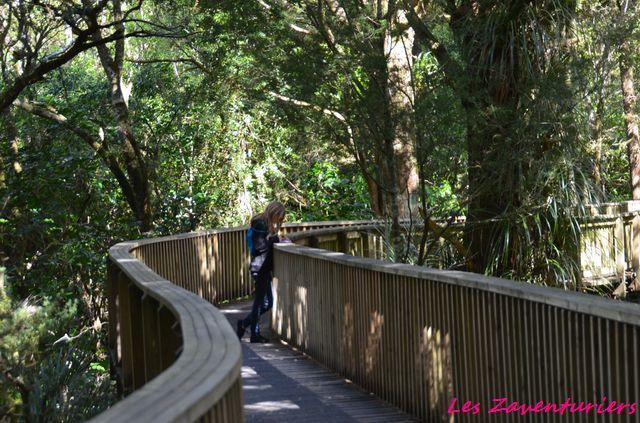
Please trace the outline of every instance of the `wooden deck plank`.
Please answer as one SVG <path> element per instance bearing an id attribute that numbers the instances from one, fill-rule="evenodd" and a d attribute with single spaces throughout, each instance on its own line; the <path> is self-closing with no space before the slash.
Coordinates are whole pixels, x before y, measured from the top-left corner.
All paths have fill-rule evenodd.
<path id="1" fill-rule="evenodd" d="M 248 333 L 242 341 L 243 355 L 243 365 L 242 369 L 245 406 L 244 405 L 245 422 L 294 422 L 298 421 L 311 422 L 413 422 L 417 420 L 353 384 L 301 353 L 274 339 L 270 344 L 250 344 Z M 234 329 L 237 319 L 245 316 L 250 311 L 251 301 L 238 304 L 233 304 L 221 309 Z M 274 336 L 268 329 L 267 318 L 263 316 L 260 333 L 268 337 Z"/>

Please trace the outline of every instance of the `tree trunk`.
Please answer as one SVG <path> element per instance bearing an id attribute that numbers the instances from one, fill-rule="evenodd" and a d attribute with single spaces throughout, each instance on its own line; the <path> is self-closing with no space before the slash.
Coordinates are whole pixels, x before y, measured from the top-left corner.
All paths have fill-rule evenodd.
<path id="1" fill-rule="evenodd" d="M 15 175 L 19 174 L 22 169 L 18 159 L 18 131 L 13 121 L 13 117 L 9 108 L 0 110 L 0 129 L 7 138 L 9 150 L 8 155 L 12 163 L 12 170 Z M 0 152 L 0 190 L 3 194 L 1 198 L 0 216 L 5 217 L 12 213 L 11 208 L 7 206 L 10 204 L 11 196 L 7 188 L 7 178 L 9 177 L 4 161 L 4 152 Z M 11 247 L 3 243 L 0 246 L 0 295 L 4 295 L 4 280 L 5 276 L 3 269 L 9 257 Z"/>
<path id="2" fill-rule="evenodd" d="M 369 94 L 372 98 L 371 104 L 377 105 L 367 110 L 360 119 L 352 119 L 360 122 L 364 126 L 357 131 L 358 137 L 355 148 L 356 159 L 363 171 L 370 196 L 372 209 L 377 216 L 387 217 L 392 221 L 392 233 L 400 234 L 400 219 L 410 217 L 409 199 L 417 191 L 418 181 L 415 153 L 416 131 L 414 113 L 415 92 L 412 75 L 413 61 L 414 30 L 407 25 L 407 20 L 402 9 L 384 5 L 375 19 L 382 22 L 382 15 L 389 19 L 388 27 L 383 31 L 372 45 L 370 53 L 377 60 L 372 60 L 366 69 L 373 83 Z M 373 162 L 377 165 L 375 172 L 366 172 Z M 368 148 L 361 147 L 368 144 Z"/>
<path id="3" fill-rule="evenodd" d="M 396 173 L 393 185 L 395 189 L 396 202 L 399 217 L 407 218 L 410 213 L 409 206 L 411 197 L 418 187 L 417 169 L 415 156 L 416 128 L 414 117 L 415 89 L 412 75 L 415 32 L 408 24 L 404 9 L 395 10 L 390 29 L 385 35 L 384 52 L 387 59 L 387 76 L 388 102 L 390 121 L 394 125 L 392 147 Z M 399 28 L 404 28 L 400 33 Z"/>
<path id="4" fill-rule="evenodd" d="M 9 156 L 12 162 L 12 170 L 16 175 L 22 173 L 22 167 L 19 160 L 19 146 L 18 131 L 13 120 L 13 117 L 9 108 L 0 110 L 0 116 L 4 133 L 7 138 L 9 146 Z M 4 167 L 3 165 L 2 181 L 3 185 L 6 176 L 4 172 Z"/>
<path id="5" fill-rule="evenodd" d="M 102 43 L 97 46 L 98 54 L 102 65 L 110 85 L 110 93 L 112 106 L 117 118 L 119 131 L 122 142 L 122 151 L 128 178 L 131 182 L 135 199 L 135 215 L 141 231 L 146 232 L 152 228 L 153 217 L 150 198 L 151 194 L 147 169 L 144 157 L 134 133 L 130 120 L 128 105 L 128 95 L 129 89 L 125 86 L 122 76 L 122 72 L 125 50 L 124 25 L 116 25 L 117 31 L 122 33 L 123 37 L 115 41 L 115 51 L 112 57 L 108 47 Z M 120 0 L 113 0 L 115 19 L 122 18 L 121 4 Z M 101 40 L 100 32 L 93 35 L 96 40 Z"/>
<path id="6" fill-rule="evenodd" d="M 415 98 L 412 77 L 414 30 L 408 26 L 403 10 L 391 8 L 388 12 L 390 23 L 388 29 L 382 34 L 379 46 L 385 59 L 384 66 L 376 71 L 382 106 L 382 124 L 380 144 L 382 150 L 379 158 L 380 168 L 379 175 L 384 192 L 383 194 L 385 214 L 391 221 L 391 243 L 393 248 L 395 261 L 402 261 L 404 257 L 404 244 L 400 219 L 410 216 L 409 203 L 410 197 L 417 187 L 417 177 L 414 148 L 416 136 L 413 108 Z M 404 27 L 402 31 L 397 30 Z"/>
<path id="7" fill-rule="evenodd" d="M 603 134 L 603 130 L 604 126 L 603 122 L 604 106 L 604 96 L 599 93 L 597 103 L 592 122 L 592 128 L 591 132 L 594 158 L 593 169 L 593 174 L 594 182 L 599 191 L 604 195 L 604 186 L 602 180 L 602 156 Z"/>
<path id="8" fill-rule="evenodd" d="M 400 247 L 402 243 L 400 219 L 409 216 L 408 198 L 418 187 L 414 148 L 416 130 L 414 120 L 414 90 L 412 78 L 414 29 L 408 26 L 404 11 L 399 2 L 391 0 L 381 0 L 377 2 L 365 2 L 354 8 L 350 3 L 337 0 L 328 0 L 324 2 L 302 1 L 310 24 L 317 29 L 317 34 L 327 46 L 327 50 L 347 83 L 342 102 L 342 111 L 329 114 L 348 124 L 351 149 L 366 181 L 372 209 L 377 216 L 388 218 L 391 222 L 391 240 L 398 260 L 403 257 Z M 366 75 L 366 83 L 353 75 L 353 68 L 344 65 L 350 59 L 361 60 L 358 64 Z M 361 39 L 355 37 L 350 40 L 345 36 L 361 25 L 365 26 L 372 36 Z M 315 108 L 326 113 L 326 109 Z"/>
<path id="9" fill-rule="evenodd" d="M 365 174 L 365 179 L 370 199 L 370 205 L 373 212 L 375 216 L 384 216 L 382 193 L 379 185 L 373 177 L 364 169 L 362 170 Z"/>
<path id="10" fill-rule="evenodd" d="M 620 64 L 621 86 L 623 97 L 624 118 L 627 141 L 627 149 L 632 199 L 635 200 L 640 200 L 640 134 L 638 126 L 638 117 L 635 109 L 636 103 L 634 84 L 633 50 L 630 44 L 630 40 L 625 40 L 621 49 L 620 56 Z M 630 2 L 629 8 L 634 6 L 635 2 Z"/>
<path id="11" fill-rule="evenodd" d="M 469 201 L 465 231 L 465 241 L 469 251 L 469 263 L 473 272 L 483 273 L 488 266 L 492 247 L 495 222 L 491 221 L 501 214 L 508 207 L 508 199 L 504 194 L 509 193 L 509 189 L 503 185 L 508 178 L 496 171 L 496 158 L 491 156 L 489 152 L 502 150 L 504 146 L 499 146 L 495 136 L 488 128 L 494 127 L 489 123 L 474 122 L 468 124 L 467 138 L 469 194 Z"/>

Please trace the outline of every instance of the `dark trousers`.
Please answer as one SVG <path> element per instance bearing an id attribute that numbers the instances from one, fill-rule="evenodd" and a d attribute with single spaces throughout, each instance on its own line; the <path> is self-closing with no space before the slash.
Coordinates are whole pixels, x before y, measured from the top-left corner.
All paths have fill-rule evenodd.
<path id="1" fill-rule="evenodd" d="M 250 326 L 252 336 L 253 335 L 259 333 L 259 322 L 260 316 L 270 310 L 273 305 L 273 296 L 271 286 L 271 277 L 269 273 L 260 273 L 252 273 L 255 283 L 255 294 L 251 312 L 247 315 L 243 321 L 243 326 Z"/>
<path id="2" fill-rule="evenodd" d="M 271 309 L 273 305 L 272 279 L 270 277 L 269 280 L 268 285 L 264 296 L 264 300 L 260 307 L 259 317 L 256 326 L 255 334 L 260 332 L 260 317 Z"/>

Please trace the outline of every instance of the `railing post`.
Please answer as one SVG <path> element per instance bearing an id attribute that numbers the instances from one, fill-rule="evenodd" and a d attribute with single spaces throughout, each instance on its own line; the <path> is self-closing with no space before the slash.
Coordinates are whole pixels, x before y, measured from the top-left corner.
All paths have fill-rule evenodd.
<path id="1" fill-rule="evenodd" d="M 637 291 L 638 288 L 637 283 L 638 276 L 638 272 L 640 272 L 640 215 L 636 215 L 633 219 L 631 224 L 630 233 L 630 247 L 631 251 L 629 253 L 632 264 L 633 270 L 636 274 L 636 278 L 633 282 L 634 287 Z"/>
<path id="2" fill-rule="evenodd" d="M 117 279 L 118 283 L 118 291 L 119 305 L 118 310 L 120 331 L 119 336 L 120 343 L 119 347 L 121 368 L 120 387 L 121 392 L 125 396 L 133 391 L 133 357 L 131 337 L 131 324 L 132 320 L 130 312 L 129 280 L 124 273 L 120 272 Z"/>
<path id="3" fill-rule="evenodd" d="M 118 346 L 118 342 L 120 327 L 120 320 L 118 314 L 119 299 L 118 296 L 118 280 L 120 271 L 111 259 L 107 258 L 107 282 L 106 287 L 108 302 L 108 317 L 109 321 L 108 344 L 110 368 L 110 374 L 112 379 L 120 380 L 120 376 L 118 370 L 118 366 L 120 366 L 120 355 Z M 118 395 L 122 396 L 121 386 L 122 385 L 118 384 Z"/>
<path id="4" fill-rule="evenodd" d="M 173 314 L 165 307 L 160 307 L 157 311 L 159 346 L 159 353 L 162 369 L 168 368 L 177 358 L 179 354 L 179 350 L 182 344 L 181 339 L 182 336 L 179 330 L 179 326 Z"/>
<path id="5" fill-rule="evenodd" d="M 159 347 L 159 343 L 157 315 L 156 311 L 158 307 L 158 303 L 154 299 L 147 295 L 142 297 L 142 320 L 145 374 L 145 382 L 148 382 L 162 371 L 161 358 Z"/>
<path id="6" fill-rule="evenodd" d="M 349 231 L 345 233 L 345 238 L 346 248 L 345 253 L 356 256 L 361 256 L 361 249 L 362 251 L 361 244 L 362 234 L 358 231 Z"/>
<path id="7" fill-rule="evenodd" d="M 220 248 L 220 234 L 213 234 L 211 240 L 211 253 L 212 257 L 210 270 L 212 274 L 211 282 L 214 287 L 213 298 L 217 298 L 219 294 L 220 290 L 221 282 L 221 271 Z"/>
<path id="8" fill-rule="evenodd" d="M 338 252 L 343 252 L 341 253 L 348 254 L 349 252 L 349 244 L 347 234 L 346 232 L 339 232 L 337 235 L 337 240 Z"/>
<path id="9" fill-rule="evenodd" d="M 615 223 L 615 236 L 614 243 L 616 266 L 616 274 L 620 277 L 622 282 L 626 281 L 625 280 L 625 273 L 626 267 L 624 247 L 625 244 L 624 239 L 624 226 L 622 218 L 618 217 Z"/>
<path id="10" fill-rule="evenodd" d="M 370 258 L 372 257 L 370 248 L 370 242 L 371 234 L 368 232 L 363 232 L 362 234 L 361 232 L 362 246 L 362 257 Z"/>
<path id="11" fill-rule="evenodd" d="M 142 293 L 133 283 L 128 286 L 129 295 L 130 325 L 131 329 L 130 334 L 131 338 L 130 345 L 132 355 L 133 389 L 136 390 L 143 386 L 145 382 L 145 369 L 144 340 L 144 335 L 142 323 Z"/>

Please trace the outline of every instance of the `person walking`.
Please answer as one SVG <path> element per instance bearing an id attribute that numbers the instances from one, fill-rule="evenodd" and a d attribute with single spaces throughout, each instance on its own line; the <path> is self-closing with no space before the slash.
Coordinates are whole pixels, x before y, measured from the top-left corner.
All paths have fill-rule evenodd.
<path id="1" fill-rule="evenodd" d="M 251 256 L 250 270 L 255 284 L 255 294 L 251 312 L 243 319 L 237 320 L 237 335 L 242 340 L 247 328 L 250 328 L 251 334 L 250 343 L 264 343 L 269 341 L 259 333 L 259 322 L 260 316 L 270 310 L 273 305 L 273 296 L 271 290 L 273 263 L 273 244 L 280 242 L 278 234 L 285 216 L 285 208 L 280 202 L 274 201 L 269 204 L 264 211 L 251 219 L 250 227 L 247 240 L 250 246 Z"/>

